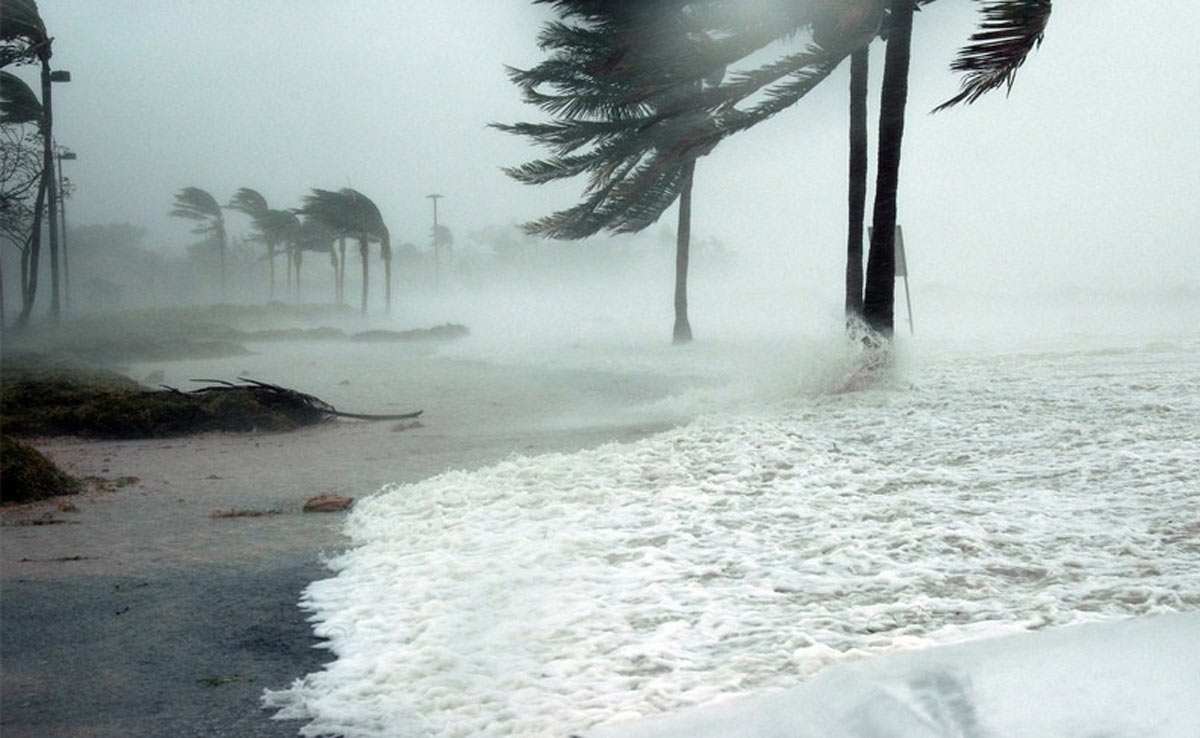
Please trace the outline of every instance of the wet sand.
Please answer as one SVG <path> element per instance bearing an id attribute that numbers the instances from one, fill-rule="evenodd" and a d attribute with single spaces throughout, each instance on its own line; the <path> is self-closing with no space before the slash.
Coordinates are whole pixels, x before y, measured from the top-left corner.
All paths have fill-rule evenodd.
<path id="1" fill-rule="evenodd" d="M 214 434 L 172 439 L 116 442 L 42 438 L 35 444 L 69 472 L 125 485 L 52 501 L 0 509 L 0 732 L 7 738 L 30 736 L 292 736 L 302 723 L 274 720 L 258 706 L 262 689 L 283 687 L 328 660 L 296 604 L 305 585 L 327 575 L 321 560 L 346 545 L 340 531 L 345 514 L 302 513 L 303 501 L 324 491 L 361 498 L 388 483 L 415 482 L 449 469 L 474 469 L 517 454 L 568 452 L 614 440 L 635 440 L 682 421 L 646 411 L 644 406 L 672 389 L 661 379 L 590 372 L 522 369 L 431 357 L 427 350 L 390 346 L 280 344 L 259 346 L 253 357 L 129 366 L 134 378 L 162 369 L 166 383 L 186 387 L 185 378 L 250 376 L 315 394 L 346 411 L 381 412 L 426 411 L 418 423 L 335 421 L 285 434 Z M 256 517 L 212 517 L 213 512 L 237 509 L 270 513 Z"/>

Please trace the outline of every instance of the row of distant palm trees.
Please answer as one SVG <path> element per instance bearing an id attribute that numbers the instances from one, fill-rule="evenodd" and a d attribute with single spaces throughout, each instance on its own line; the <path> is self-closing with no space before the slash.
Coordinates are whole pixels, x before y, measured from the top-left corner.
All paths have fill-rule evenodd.
<path id="1" fill-rule="evenodd" d="M 287 284 L 291 286 L 293 274 L 298 288 L 303 255 L 307 251 L 328 254 L 335 269 L 336 300 L 340 303 L 344 298 L 346 242 L 351 239 L 357 241 L 362 267 L 361 311 L 366 315 L 368 302 L 369 264 L 370 245 L 378 242 L 385 273 L 385 308 L 391 312 L 391 272 L 392 252 L 389 231 L 375 202 L 351 187 L 335 191 L 314 188 L 304 199 L 301 207 L 287 210 L 271 209 L 262 193 L 249 188 L 240 188 L 223 207 L 210 193 L 200 188 L 188 186 L 177 192 L 170 215 L 194 221 L 193 232 L 205 237 L 217 250 L 222 291 L 226 289 L 228 240 L 223 209 L 235 210 L 249 216 L 254 232 L 253 239 L 262 243 L 267 251 L 262 258 L 268 263 L 271 299 L 274 299 L 276 286 L 276 257 L 283 256 L 286 261 Z"/>

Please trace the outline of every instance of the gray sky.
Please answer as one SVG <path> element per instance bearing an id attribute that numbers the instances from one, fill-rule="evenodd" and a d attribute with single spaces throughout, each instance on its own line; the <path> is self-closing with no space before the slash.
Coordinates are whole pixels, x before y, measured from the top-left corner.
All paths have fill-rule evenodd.
<path id="1" fill-rule="evenodd" d="M 462 242 L 471 230 L 533 218 L 574 203 L 583 183 L 536 188 L 516 184 L 498 169 L 539 155 L 522 140 L 487 128 L 488 121 L 541 120 L 540 112 L 521 103 L 502 65 L 529 66 L 542 58 L 533 41 L 548 10 L 515 0 L 351 0 L 336 3 L 311 0 L 40 0 L 41 13 L 55 41 L 54 67 L 71 70 L 73 82 L 55 87 L 56 138 L 80 154 L 65 172 L 79 187 L 67 213 L 74 223 L 133 222 L 151 230 L 150 244 L 177 249 L 193 240 L 186 222 L 166 217 L 174 192 L 186 184 L 208 189 L 222 203 L 241 185 L 259 189 L 273 207 L 295 207 L 311 187 L 355 187 L 377 201 L 396 239 L 426 246 L 431 213 L 426 193 L 444 193 L 440 214 Z M 943 0 L 918 15 L 900 201 L 914 279 L 926 282 L 967 282 L 1003 289 L 1071 283 L 1170 287 L 1200 280 L 1200 144 L 1194 132 L 1200 116 L 1200 65 L 1195 64 L 1194 40 L 1200 36 L 1200 4 L 1187 0 L 1132 3 L 1109 0 L 1058 0 L 1044 45 L 1023 67 L 1011 98 L 998 93 L 974 106 L 930 116 L 927 111 L 958 88 L 946 66 L 975 23 L 974 2 Z M 747 258 L 786 258 L 816 281 L 839 284 L 845 227 L 846 77 L 843 69 L 802 104 L 721 145 L 697 170 L 693 234 L 698 238 L 716 237 Z M 882 68 L 882 45 L 875 45 L 871 64 L 876 75 Z M 662 221 L 674 228 L 673 210 Z"/>

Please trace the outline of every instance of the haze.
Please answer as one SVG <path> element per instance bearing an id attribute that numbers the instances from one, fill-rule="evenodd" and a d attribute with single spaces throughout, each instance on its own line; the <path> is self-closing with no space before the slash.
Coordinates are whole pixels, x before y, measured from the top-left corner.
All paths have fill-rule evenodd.
<path id="1" fill-rule="evenodd" d="M 296 207 L 311 187 L 354 187 L 377 201 L 396 242 L 430 248 L 430 193 L 441 193 L 440 216 L 461 245 L 487 249 L 468 237 L 486 227 L 516 224 L 575 203 L 582 183 L 532 188 L 510 181 L 499 169 L 542 155 L 523 140 L 486 127 L 492 121 L 541 120 L 540 112 L 520 102 L 503 65 L 529 66 L 541 58 L 534 39 L 549 10 L 524 2 L 283 2 L 45 2 L 40 10 L 55 40 L 54 67 L 71 71 L 74 81 L 55 90 L 56 138 L 80 156 L 64 168 L 77 189 L 68 204 L 70 224 L 132 223 L 149 229 L 144 245 L 176 254 L 195 241 L 187 222 L 167 217 L 173 193 L 183 186 L 201 186 L 223 203 L 240 186 L 260 190 L 274 208 Z M 969 108 L 926 114 L 958 88 L 946 66 L 977 20 L 973 3 L 936 3 L 918 16 L 900 199 L 914 289 L 919 299 L 936 287 L 997 294 L 1071 289 L 1103 293 L 1165 289 L 1193 294 L 1199 277 L 1200 153 L 1193 130 L 1200 115 L 1200 69 L 1189 61 L 1200 23 L 1197 4 L 1178 0 L 1157 3 L 1061 2 L 1056 8 L 1044 45 L 1026 64 L 1009 99 L 998 93 Z M 846 69 L 842 69 L 805 102 L 723 145 L 699 164 L 692 227 L 696 242 L 715 238 L 751 272 L 776 278 L 783 289 L 821 296 L 822 310 L 837 311 L 843 258 L 846 127 Z M 652 240 L 675 228 L 673 210 L 646 234 Z M 247 224 L 230 214 L 232 235 L 247 234 Z M 665 303 L 671 276 L 663 271 L 660 284 Z M 878 76 L 883 56 L 877 49 L 871 65 Z M 33 67 L 17 70 L 33 82 Z"/>

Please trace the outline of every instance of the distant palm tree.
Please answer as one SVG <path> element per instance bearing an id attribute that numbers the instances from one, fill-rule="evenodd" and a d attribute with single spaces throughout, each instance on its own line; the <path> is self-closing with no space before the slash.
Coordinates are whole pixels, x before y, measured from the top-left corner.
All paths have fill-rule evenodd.
<path id="1" fill-rule="evenodd" d="M 264 232 L 260 226 L 259 219 L 270 210 L 267 201 L 258 191 L 244 187 L 237 190 L 225 207 L 243 213 L 251 218 L 253 226 L 257 232 L 256 239 L 263 242 L 267 251 L 266 259 L 269 267 L 269 299 L 274 301 L 275 293 L 275 263 L 276 249 L 279 244 L 278 240 Z"/>
<path id="2" fill-rule="evenodd" d="M 297 297 L 300 295 L 300 270 L 304 252 L 308 251 L 329 254 L 334 271 L 335 283 L 335 293 L 340 270 L 336 253 L 333 247 L 333 241 L 337 238 L 337 234 L 326 222 L 310 217 L 298 221 L 296 228 L 296 234 L 292 241 L 293 261 L 295 272 Z M 295 219 L 295 214 L 288 213 Z"/>
<path id="3" fill-rule="evenodd" d="M 221 207 L 208 191 L 194 187 L 184 187 L 175 196 L 174 206 L 169 215 L 195 221 L 196 225 L 191 232 L 206 236 L 211 239 L 218 251 L 222 295 L 226 294 L 227 277 L 226 262 L 227 236 Z"/>
<path id="4" fill-rule="evenodd" d="M 362 290 L 361 309 L 364 316 L 367 310 L 369 275 L 369 243 L 377 240 L 381 245 L 381 254 L 385 269 L 385 306 L 390 313 L 391 295 L 391 261 L 390 234 L 376 205 L 363 194 L 350 188 L 333 191 L 314 188 L 311 194 L 304 198 L 304 206 L 298 211 L 304 216 L 324 223 L 339 237 L 357 238 L 362 265 Z"/>

